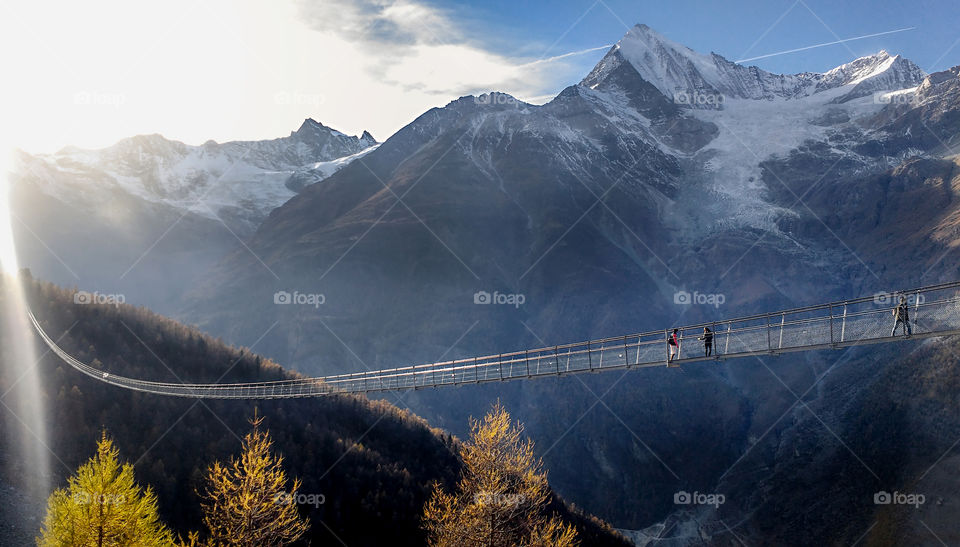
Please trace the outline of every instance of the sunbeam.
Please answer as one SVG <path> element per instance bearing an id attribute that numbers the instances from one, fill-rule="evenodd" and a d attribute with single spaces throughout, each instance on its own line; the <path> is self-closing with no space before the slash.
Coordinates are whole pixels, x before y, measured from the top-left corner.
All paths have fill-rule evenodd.
<path id="1" fill-rule="evenodd" d="M 11 454 L 7 462 L 23 482 L 22 486 L 33 502 L 41 502 L 48 493 L 49 452 L 47 442 L 44 413 L 45 408 L 37 367 L 37 353 L 35 349 L 35 338 L 27 319 L 27 302 L 21 279 L 18 275 L 18 265 L 13 233 L 9 175 L 12 155 L 10 147 L 3 147 L 0 156 L 0 260 L 2 264 L 2 323 L 5 339 L 11 341 L 3 349 L 3 373 L 13 378 L 13 384 L 0 400 L 6 426 L 5 436 L 16 442 L 20 453 Z"/>

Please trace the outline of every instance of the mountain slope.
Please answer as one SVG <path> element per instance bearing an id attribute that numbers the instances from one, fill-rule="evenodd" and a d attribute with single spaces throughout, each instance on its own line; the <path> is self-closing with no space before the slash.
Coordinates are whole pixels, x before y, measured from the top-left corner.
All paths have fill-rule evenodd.
<path id="1" fill-rule="evenodd" d="M 456 439 L 429 427 L 422 419 L 388 404 L 348 395 L 293 401 L 201 401 L 153 396 L 119 389 L 87 378 L 46 352 L 38 364 L 50 437 L 46 442 L 55 457 L 52 482 L 60 486 L 77 465 L 89 458 L 102 427 L 114 438 L 123 458 L 135 463 L 136 479 L 155 488 L 163 518 L 179 533 L 200 529 L 199 490 L 203 471 L 214 459 L 224 460 L 240 451 L 240 438 L 249 428 L 247 421 L 257 410 L 265 419 L 288 474 L 304 481 L 300 492 L 322 502 L 300 507 L 313 523 L 308 540 L 312 544 L 344 541 L 350 544 L 422 545 L 425 537 L 419 527 L 419 516 L 434 480 L 452 486 L 459 470 Z M 118 374 L 171 381 L 244 381 L 280 379 L 293 375 L 247 349 L 232 348 L 208 336 L 140 308 L 74 304 L 73 292 L 27 279 L 26 286 L 31 308 L 64 348 L 80 358 Z M 609 529 L 554 498 L 550 507 L 580 528 L 585 544 L 624 545 Z M 4 457 L 3 480 L 16 485 L 26 462 Z M 36 534 L 39 519 L 6 524 L 18 537 Z M 7 433 L 22 427 L 9 411 L 0 423 Z M 0 377 L 4 392 L 14 388 L 17 378 Z M 1 454 L 15 453 L 17 448 L 4 441 L 0 447 Z M 8 298 L 5 287 L 0 293 L 0 301 Z M 14 342 L 4 338 L 3 347 Z"/>

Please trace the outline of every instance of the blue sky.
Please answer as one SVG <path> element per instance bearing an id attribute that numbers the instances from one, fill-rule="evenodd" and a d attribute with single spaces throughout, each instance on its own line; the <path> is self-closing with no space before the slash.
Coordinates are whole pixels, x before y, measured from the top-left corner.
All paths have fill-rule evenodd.
<path id="1" fill-rule="evenodd" d="M 927 71 L 943 70 L 960 63 L 960 3 L 955 0 L 881 1 L 856 1 L 790 0 L 713 2 L 681 0 L 664 1 L 588 0 L 580 2 L 532 2 L 501 0 L 487 0 L 478 3 L 462 1 L 435 3 L 456 17 L 472 20 L 479 37 L 488 32 L 493 48 L 499 41 L 504 54 L 544 55 L 543 44 L 553 45 L 546 56 L 614 42 L 625 33 L 625 25 L 644 23 L 670 38 L 701 52 L 717 52 L 732 60 L 782 51 L 836 40 L 909 27 L 913 30 L 749 62 L 767 70 L 782 73 L 809 71 L 822 72 L 852 59 L 884 49 L 911 59 Z M 581 64 L 586 70 L 603 55 L 599 53 L 584 56 Z"/>
<path id="2" fill-rule="evenodd" d="M 673 40 L 705 53 L 715 51 L 734 61 L 846 38 L 913 27 L 908 31 L 760 59 L 749 63 L 774 72 L 822 71 L 882 49 L 902 54 L 929 72 L 960 64 L 960 0 L 880 1 L 771 0 L 725 2 L 592 0 L 562 2 L 395 0 L 173 0 L 155 1 L 103 0 L 90 4 L 73 0 L 4 0 L 0 35 L 0 68 L 14 85 L 0 87 L 0 115 L 5 121 L 0 148 L 19 147 L 32 152 L 52 152 L 67 144 L 96 149 L 135 134 L 156 133 L 191 144 L 213 140 L 262 139 L 287 135 L 309 117 L 352 135 L 368 129 L 381 141 L 432 107 L 440 107 L 461 96 L 497 90 L 537 104 L 584 77 L 605 52 L 601 47 L 617 42 L 633 24 L 644 23 Z"/>

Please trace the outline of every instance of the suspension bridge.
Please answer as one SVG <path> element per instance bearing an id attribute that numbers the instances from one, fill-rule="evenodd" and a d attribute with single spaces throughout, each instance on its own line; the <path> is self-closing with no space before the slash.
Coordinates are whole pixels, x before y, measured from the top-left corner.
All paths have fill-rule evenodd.
<path id="1" fill-rule="evenodd" d="M 52 351 L 70 366 L 95 379 L 122 388 L 160 395 L 216 399 L 269 399 L 314 397 L 340 393 L 370 393 L 562 376 L 573 374 L 728 360 L 747 357 L 895 342 L 960 334 L 960 285 L 960 281 L 799 308 L 608 338 L 420 365 L 329 376 L 246 383 L 181 383 L 159 382 L 116 375 L 80 361 L 59 346 L 30 310 L 29 317 L 38 334 Z M 894 333 L 895 317 L 892 313 L 903 297 L 909 310 L 908 327 Z M 679 342 L 678 353 L 671 361 L 668 338 L 675 328 Z M 712 355 L 706 355 L 703 338 L 705 326 L 712 332 Z"/>

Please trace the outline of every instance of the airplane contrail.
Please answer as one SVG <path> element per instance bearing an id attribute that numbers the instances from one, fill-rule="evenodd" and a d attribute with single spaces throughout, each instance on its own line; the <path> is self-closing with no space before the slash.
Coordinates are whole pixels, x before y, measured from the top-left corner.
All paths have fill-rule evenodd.
<path id="1" fill-rule="evenodd" d="M 569 57 L 583 54 L 612 47 L 612 43 L 607 45 L 599 46 L 582 50 L 570 52 L 555 56 L 534 61 L 520 65 L 520 67 L 527 67 L 550 62 Z"/>
<path id="2" fill-rule="evenodd" d="M 812 45 L 799 48 L 772 53 L 759 56 L 736 60 L 735 62 L 739 63 L 767 58 L 775 56 L 797 52 L 832 45 L 843 43 L 856 40 L 896 33 L 915 29 L 917 27 L 908 27 L 904 28 L 865 35 L 842 39 L 834 41 Z"/>

